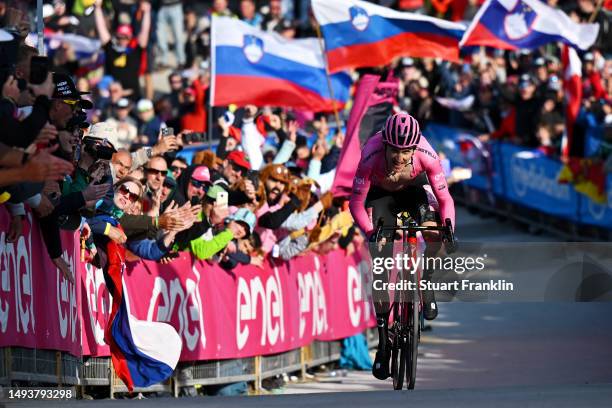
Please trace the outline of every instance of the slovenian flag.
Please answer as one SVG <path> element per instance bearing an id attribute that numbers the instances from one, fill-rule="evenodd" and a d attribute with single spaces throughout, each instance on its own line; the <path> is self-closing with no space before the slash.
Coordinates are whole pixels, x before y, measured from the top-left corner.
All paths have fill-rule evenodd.
<path id="1" fill-rule="evenodd" d="M 237 19 L 213 16 L 211 32 L 212 68 L 211 98 L 213 106 L 254 104 L 260 106 L 268 105 L 290 107 L 315 111 L 330 111 L 343 106 L 348 99 L 351 82 L 350 76 L 344 73 L 331 75 L 330 79 L 334 102 L 331 96 L 321 47 L 317 39 L 289 40 L 275 33 L 267 33 Z"/>
<path id="2" fill-rule="evenodd" d="M 130 312 L 128 292 L 123 279 L 123 274 L 125 266 L 125 248 L 111 241 L 107 245 L 108 264 L 106 275 L 107 286 L 113 299 L 113 304 L 109 323 L 105 332 L 105 338 L 110 347 L 112 361 L 116 374 L 124 383 L 130 392 L 136 387 L 146 387 L 164 381 L 170 377 L 180 358 L 182 343 L 180 336 L 172 326 L 163 322 L 143 321 L 136 319 Z"/>
<path id="3" fill-rule="evenodd" d="M 458 44 L 465 31 L 465 25 L 423 15 L 398 11 L 363 1 L 355 0 L 312 0 L 313 12 L 321 28 L 325 43 L 330 72 L 336 72 L 344 69 L 385 65 L 389 63 L 396 57 L 401 56 L 442 58 L 446 60 L 459 61 L 459 51 Z"/>
<path id="4" fill-rule="evenodd" d="M 480 9 L 461 40 L 461 46 L 488 46 L 496 48 L 512 50 L 525 49 L 534 49 L 546 44 L 559 41 L 576 48 L 587 50 L 597 39 L 599 24 L 580 24 L 575 22 L 567 15 L 560 10 L 555 9 L 538 0 L 487 0 Z"/>

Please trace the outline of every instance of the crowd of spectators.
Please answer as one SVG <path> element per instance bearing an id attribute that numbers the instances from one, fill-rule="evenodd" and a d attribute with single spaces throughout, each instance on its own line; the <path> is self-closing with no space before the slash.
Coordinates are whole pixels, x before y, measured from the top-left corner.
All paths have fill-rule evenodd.
<path id="1" fill-rule="evenodd" d="M 267 257 L 289 259 L 309 249 L 326 251 L 340 246 L 349 250 L 360 237 L 341 201 L 329 193 L 344 140 L 343 130 L 330 113 L 315 113 L 268 107 L 215 107 L 212 118 L 207 117 L 210 16 L 231 16 L 289 38 L 316 35 L 308 2 L 279 0 L 242 0 L 233 5 L 224 0 L 205 2 L 118 0 L 56 0 L 44 6 L 44 19 L 49 55 L 49 74 L 32 82 L 33 58 L 39 54 L 25 38 L 34 29 L 33 10 L 0 0 L 1 77 L 0 123 L 4 126 L 0 160 L 4 194 L 0 196 L 12 215 L 7 240 L 13 241 L 21 234 L 26 205 L 35 210 L 51 260 L 71 280 L 71 272 L 61 257 L 60 229 L 81 230 L 88 261 L 104 268 L 108 239 L 127 246 L 133 256 L 170 263 L 179 251 L 191 251 L 196 258 L 213 260 L 230 269 L 240 263 L 262 265 Z M 558 156 L 565 128 L 563 76 L 559 47 L 550 45 L 534 51 L 481 50 L 465 56 L 462 64 L 426 59 L 399 58 L 390 66 L 356 71 L 355 75 L 376 71 L 398 85 L 395 109 L 408 110 L 425 126 L 431 120 L 477 131 L 482 140 L 501 139 L 538 149 L 545 155 Z M 612 62 L 607 28 L 603 28 L 595 47 L 580 55 L 583 63 L 583 100 L 575 135 L 599 128 L 602 135 L 598 155 L 605 160 L 612 149 L 612 102 Z M 558 2 L 573 18 L 585 22 L 593 16 L 595 1 L 581 0 L 576 3 Z M 180 153 L 184 146 L 206 140 L 206 131 L 215 141 L 216 149 L 199 151 L 189 163 Z M 449 17 L 434 1 L 431 9 L 418 2 L 400 2 L 391 6 Z M 608 28 L 611 14 L 599 9 L 595 19 Z M 462 16 L 472 16 L 479 3 L 468 1 Z M 152 83 L 152 74 L 163 75 L 166 86 Z M 81 40 L 95 45 L 98 52 L 86 52 Z"/>

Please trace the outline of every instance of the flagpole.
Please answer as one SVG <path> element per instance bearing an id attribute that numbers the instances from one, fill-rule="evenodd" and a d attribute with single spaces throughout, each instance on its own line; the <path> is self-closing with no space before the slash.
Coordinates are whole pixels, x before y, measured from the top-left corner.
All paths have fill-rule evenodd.
<path id="1" fill-rule="evenodd" d="M 595 19 L 602 7 L 603 6 L 604 0 L 598 0 L 596 7 L 594 11 L 591 15 L 588 20 L 588 23 L 592 23 Z"/>
<path id="2" fill-rule="evenodd" d="M 327 83 L 332 103 L 332 109 L 333 109 L 338 131 L 340 131 L 342 124 L 337 107 L 330 76 L 327 57 L 325 51 L 325 49 L 319 23 L 316 21 L 315 27 L 321 51 L 323 56 L 325 68 L 326 76 Z"/>
<path id="3" fill-rule="evenodd" d="M 37 47 L 39 55 L 44 55 L 44 45 L 43 32 L 44 28 L 43 15 L 43 0 L 37 0 Z"/>

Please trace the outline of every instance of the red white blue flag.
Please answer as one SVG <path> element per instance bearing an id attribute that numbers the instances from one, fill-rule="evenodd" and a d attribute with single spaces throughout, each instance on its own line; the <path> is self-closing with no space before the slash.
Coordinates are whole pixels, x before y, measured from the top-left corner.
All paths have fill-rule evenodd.
<path id="1" fill-rule="evenodd" d="M 107 245 L 108 265 L 105 278 L 113 300 L 111 316 L 105 332 L 105 338 L 110 347 L 113 366 L 118 376 L 125 384 L 130 392 L 136 387 L 146 387 L 166 380 L 171 376 L 179 360 L 182 347 L 181 338 L 173 327 L 167 323 L 137 320 L 130 312 L 130 306 L 128 294 L 123 278 L 123 274 L 125 267 L 125 248 L 110 240 Z"/>
<path id="2" fill-rule="evenodd" d="M 465 25 L 423 15 L 401 12 L 360 0 L 312 0 L 313 12 L 321 28 L 325 43 L 330 73 L 352 68 L 386 65 L 399 56 L 424 57 L 440 58 L 453 61 L 459 61 L 459 51 L 458 44 L 465 31 Z"/>
<path id="3" fill-rule="evenodd" d="M 512 50 L 537 48 L 548 43 L 560 41 L 575 48 L 586 50 L 593 44 L 597 37 L 599 28 L 599 24 L 580 24 L 575 22 L 567 15 L 560 10 L 551 7 L 539 0 L 487 0 L 482 6 L 471 23 L 461 41 L 460 46 L 487 46 L 495 48 Z"/>
<path id="4" fill-rule="evenodd" d="M 341 108 L 348 99 L 351 82 L 351 77 L 344 73 L 329 76 L 334 97 L 329 89 L 322 49 L 317 39 L 289 40 L 275 33 L 267 33 L 239 20 L 226 17 L 213 17 L 211 40 L 212 58 L 212 74 L 211 97 L 214 106 L 254 104 L 260 106 L 268 105 L 290 107 L 318 111 L 331 111 L 334 107 Z"/>

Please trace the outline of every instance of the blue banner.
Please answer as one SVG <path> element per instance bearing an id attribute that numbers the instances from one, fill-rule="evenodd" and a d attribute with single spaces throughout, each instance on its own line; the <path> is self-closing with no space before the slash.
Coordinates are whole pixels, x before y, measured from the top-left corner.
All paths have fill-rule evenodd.
<path id="1" fill-rule="evenodd" d="M 499 152 L 501 156 L 505 183 L 504 196 L 508 199 L 519 204 L 561 217 L 578 221 L 578 208 L 579 204 L 578 195 L 570 184 L 558 184 L 557 177 L 561 169 L 561 163 L 543 156 L 536 151 L 505 143 L 501 143 Z"/>

